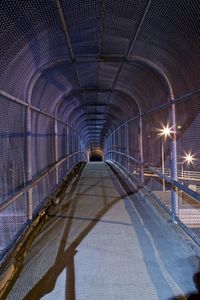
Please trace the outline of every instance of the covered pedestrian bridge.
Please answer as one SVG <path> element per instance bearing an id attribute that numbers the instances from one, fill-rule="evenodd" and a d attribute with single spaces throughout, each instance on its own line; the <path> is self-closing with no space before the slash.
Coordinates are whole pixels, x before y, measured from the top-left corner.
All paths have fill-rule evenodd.
<path id="1" fill-rule="evenodd" d="M 25 299 L 78 299 L 82 300 L 115 299 L 176 299 L 180 296 L 184 299 L 198 288 L 200 231 L 200 152 L 199 148 L 200 112 L 200 2 L 196 0 L 122 0 L 28 0 L 0 1 L 0 208 L 0 298 L 16 300 Z"/>

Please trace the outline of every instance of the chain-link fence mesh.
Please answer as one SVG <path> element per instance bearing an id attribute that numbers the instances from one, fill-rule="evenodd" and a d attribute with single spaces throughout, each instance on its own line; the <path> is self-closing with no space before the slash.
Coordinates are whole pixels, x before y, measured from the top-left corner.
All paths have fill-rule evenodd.
<path id="1" fill-rule="evenodd" d="M 152 171 L 149 170 L 148 165 L 152 166 L 157 170 L 170 178 L 171 176 L 171 152 L 170 144 L 174 130 L 176 131 L 177 151 L 177 181 L 191 190 L 200 194 L 200 173 L 199 169 L 200 165 L 199 138 L 200 119 L 199 114 L 200 109 L 198 96 L 193 96 L 181 101 L 177 100 L 175 103 L 176 111 L 176 128 L 171 130 L 171 132 L 167 135 L 162 134 L 163 129 L 170 125 L 170 119 L 169 108 L 171 104 L 167 104 L 165 108 L 160 107 L 135 118 L 116 129 L 109 138 L 106 150 L 107 154 L 105 158 L 115 161 L 123 166 L 133 175 L 138 179 L 142 180 L 141 173 L 141 168 L 140 163 L 142 162 L 141 151 L 142 153 L 144 166 L 143 169 L 144 183 L 151 192 L 172 212 L 171 193 L 173 189 L 167 180 L 161 178 Z M 176 212 L 176 216 L 200 238 L 200 204 L 195 198 L 183 191 L 176 188 L 176 202 L 175 206 Z M 141 132 L 142 134 L 142 146 L 140 142 Z M 190 153 L 191 160 L 187 160 Z"/>
<path id="2" fill-rule="evenodd" d="M 25 130 L 25 111 L 24 107 L 19 104 L 16 104 L 1 96 L 0 97 L 0 170 L 1 168 L 0 177 L 0 202 L 3 202 L 8 196 L 13 194 L 26 184 L 26 154 L 25 143 L 26 139 Z"/>
<path id="3" fill-rule="evenodd" d="M 27 106 L 16 102 L 1 95 L 0 102 L 0 184 L 0 202 L 1 206 L 0 217 L 0 222 L 1 226 L 0 233 L 0 259 L 4 256 L 9 248 L 22 232 L 27 222 L 31 215 L 35 216 L 48 198 L 55 190 L 69 171 L 73 169 L 80 161 L 85 160 L 84 153 L 81 152 L 81 143 L 76 131 L 63 122 L 58 121 L 54 118 L 33 110 L 31 112 L 31 132 L 27 132 Z M 32 188 L 21 193 L 21 189 L 25 188 L 28 180 L 27 173 L 27 161 L 31 159 L 31 167 L 32 181 L 37 180 Z M 31 136 L 31 158 L 27 147 L 28 140 Z M 56 121 L 58 124 L 57 133 L 55 130 L 55 125 Z M 57 143 L 58 156 L 56 159 L 56 144 Z M 16 198 L 12 203 L 12 197 Z M 30 194 L 32 199 L 30 204 Z M 16 193 L 20 193 L 18 197 Z M 57 167 L 54 166 L 57 162 Z"/>
<path id="4" fill-rule="evenodd" d="M 27 199 L 25 194 L 21 196 L 14 202 L 2 211 L 0 213 L 0 225 L 1 223 L 0 230 L 0 259 L 4 256 L 9 247 L 13 242 L 19 235 L 23 229 L 27 220 Z"/>

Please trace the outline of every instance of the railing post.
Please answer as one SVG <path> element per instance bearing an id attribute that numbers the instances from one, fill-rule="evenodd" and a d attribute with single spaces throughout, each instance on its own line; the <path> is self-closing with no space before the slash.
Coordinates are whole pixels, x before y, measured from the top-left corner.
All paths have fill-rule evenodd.
<path id="1" fill-rule="evenodd" d="M 142 117 L 140 113 L 139 118 L 139 143 L 140 159 L 141 164 L 140 167 L 140 175 L 141 181 L 143 184 L 144 180 L 144 171 L 143 164 L 144 160 L 143 153 L 143 130 Z"/>
<path id="2" fill-rule="evenodd" d="M 31 106 L 29 105 L 28 104 L 27 111 L 26 125 L 27 133 L 26 147 L 27 165 L 27 183 L 31 182 L 32 180 L 32 115 Z M 27 216 L 28 220 L 32 220 L 33 214 L 33 203 L 32 188 L 30 188 L 27 193 Z"/>
<path id="3" fill-rule="evenodd" d="M 169 109 L 170 125 L 172 129 L 172 132 L 170 142 L 170 163 L 171 175 L 171 179 L 178 181 L 177 180 L 177 153 L 176 134 L 176 116 L 175 105 L 173 102 L 171 105 L 170 103 Z M 172 189 L 171 192 L 171 200 L 172 218 L 172 222 L 175 223 L 177 223 L 176 222 L 175 218 L 177 214 L 177 210 L 178 202 L 176 190 Z M 171 102 L 174 99 L 170 99 Z"/>

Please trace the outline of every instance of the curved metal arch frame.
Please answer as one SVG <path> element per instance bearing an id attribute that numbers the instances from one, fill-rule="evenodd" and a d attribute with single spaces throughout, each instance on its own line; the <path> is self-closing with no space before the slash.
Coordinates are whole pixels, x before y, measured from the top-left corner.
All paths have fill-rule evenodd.
<path id="1" fill-rule="evenodd" d="M 31 135 L 32 129 L 32 116 L 31 118 L 32 110 L 31 103 L 34 87 L 36 83 L 43 74 L 43 72 L 51 67 L 55 67 L 56 65 L 65 62 L 69 62 L 67 63 L 72 64 L 72 62 L 65 57 L 64 58 L 60 58 L 55 61 L 49 62 L 40 66 L 34 73 L 29 81 L 25 95 L 26 95 L 24 100 L 28 104 L 27 108 L 26 127 L 27 134 L 26 149 L 27 159 L 26 157 L 27 163 L 27 169 L 26 174 L 27 182 L 31 182 L 32 180 L 32 139 Z M 55 161 L 57 162 L 59 158 L 58 153 L 58 122 L 56 114 L 55 116 L 54 129 L 55 137 L 55 141 L 54 145 L 55 151 Z M 32 213 L 33 209 L 32 207 L 33 203 L 32 194 L 32 189 L 31 189 L 27 191 L 28 204 L 28 219 L 32 220 Z M 58 183 L 59 174 L 58 173 L 58 169 L 56 166 L 56 182 Z M 83 145 L 83 141 L 81 141 L 80 144 Z M 68 126 L 68 124 L 65 125 Z"/>
<path id="2" fill-rule="evenodd" d="M 80 90 L 74 90 L 70 93 L 62 95 L 62 97 L 58 100 L 56 110 L 57 112 L 59 108 L 59 106 L 63 100 L 67 100 L 69 98 L 73 96 L 76 96 L 82 93 L 88 93 L 86 92 L 90 93 L 92 92 L 97 93 L 95 92 L 104 93 L 109 93 L 110 91 L 110 89 L 99 90 L 97 89 L 84 89 Z M 133 97 L 132 97 L 128 94 L 117 89 L 113 90 L 113 93 L 117 93 L 121 94 L 120 93 L 124 96 L 125 96 L 135 102 L 135 103 L 138 107 L 138 104 Z"/>
<path id="3" fill-rule="evenodd" d="M 78 106 L 73 110 L 72 114 L 75 114 L 76 116 L 76 111 L 78 114 L 78 109 L 80 113 L 83 112 L 82 114 L 79 114 L 77 118 L 73 120 L 73 122 L 78 123 L 78 119 L 79 121 L 83 121 L 81 120 L 89 114 L 87 112 L 82 111 L 82 106 Z M 107 113 L 108 116 L 112 116 L 112 119 L 117 120 L 118 120 L 118 111 L 119 113 L 121 112 L 118 106 L 113 104 L 111 104 L 111 108 L 112 106 L 113 110 L 110 110 L 112 111 Z M 90 114 L 95 115 L 97 114 L 98 116 L 98 113 L 92 112 L 89 113 Z M 109 121 L 111 119 L 104 119 L 105 121 Z M 106 115 L 103 113 L 102 113 L 102 114 Z M 89 118 L 88 120 L 90 120 Z M 113 111 L 114 110 L 116 111 Z"/>

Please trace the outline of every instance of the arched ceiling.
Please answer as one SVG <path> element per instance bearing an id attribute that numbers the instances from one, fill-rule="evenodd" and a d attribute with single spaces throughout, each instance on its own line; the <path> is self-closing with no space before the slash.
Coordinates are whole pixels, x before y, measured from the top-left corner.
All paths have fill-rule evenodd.
<path id="1" fill-rule="evenodd" d="M 0 57 L 0 89 L 28 102 L 46 112 L 56 115 L 64 121 L 76 128 L 83 136 L 88 148 L 95 147 L 103 147 L 106 138 L 111 131 L 126 120 L 157 105 L 164 104 L 173 93 L 169 94 L 169 83 L 175 97 L 198 90 L 200 81 L 200 33 L 200 4 L 199 0 L 165 0 L 83 0 L 26 0 L 0 1 L 1 20 L 0 27 L 1 36 Z"/>

